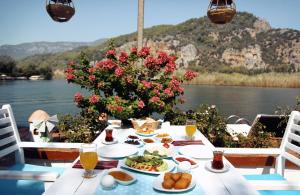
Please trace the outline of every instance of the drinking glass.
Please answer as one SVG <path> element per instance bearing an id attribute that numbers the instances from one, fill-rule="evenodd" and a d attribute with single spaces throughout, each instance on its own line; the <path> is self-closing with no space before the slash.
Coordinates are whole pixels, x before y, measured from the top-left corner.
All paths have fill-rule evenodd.
<path id="1" fill-rule="evenodd" d="M 187 121 L 186 119 L 186 124 L 185 129 L 187 137 L 187 139 L 192 140 L 197 128 L 196 125 L 196 120 L 188 119 Z"/>
<path id="2" fill-rule="evenodd" d="M 82 144 L 80 148 L 80 162 L 85 171 L 83 175 L 84 178 L 92 178 L 96 176 L 93 171 L 96 166 L 98 161 L 97 150 L 97 145 L 94 143 L 90 144 Z"/>
<path id="3" fill-rule="evenodd" d="M 105 141 L 110 142 L 114 141 L 113 140 L 113 134 L 112 136 L 113 132 L 113 129 L 105 129 L 106 137 L 105 136 Z"/>
<path id="4" fill-rule="evenodd" d="M 224 165 L 223 160 L 223 156 L 224 152 L 220 150 L 215 150 L 214 152 L 213 150 L 213 155 L 212 168 L 215 169 L 223 169 Z"/>

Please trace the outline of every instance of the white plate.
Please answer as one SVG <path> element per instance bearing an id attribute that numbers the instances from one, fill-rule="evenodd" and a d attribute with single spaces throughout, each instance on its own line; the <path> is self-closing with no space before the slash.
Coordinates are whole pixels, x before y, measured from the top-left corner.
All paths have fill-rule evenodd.
<path id="1" fill-rule="evenodd" d="M 150 134 L 148 134 L 140 133 L 136 131 L 135 133 L 138 135 L 146 137 L 150 137 L 156 135 L 157 133 L 158 132 L 154 132 Z"/>
<path id="2" fill-rule="evenodd" d="M 175 163 L 173 161 L 169 160 L 162 160 L 165 161 L 168 165 L 168 169 L 164 171 L 160 172 L 149 171 L 143 170 L 138 169 L 130 167 L 125 164 L 125 160 L 123 160 L 122 159 L 121 164 L 120 166 L 125 168 L 128 169 L 133 170 L 139 172 L 150 174 L 159 175 L 159 174 L 172 171 L 175 167 Z"/>
<path id="3" fill-rule="evenodd" d="M 211 161 L 210 161 L 205 164 L 205 168 L 210 171 L 216 173 L 221 173 L 226 172 L 230 169 L 230 165 L 226 163 L 224 163 L 224 165 L 223 169 L 216 169 L 212 168 L 211 163 L 213 162 Z"/>
<path id="4" fill-rule="evenodd" d="M 118 143 L 118 141 L 115 137 L 113 140 L 114 141 L 109 142 L 105 141 L 105 139 L 102 140 L 102 143 L 106 145 L 109 145 Z"/>
<path id="5" fill-rule="evenodd" d="M 178 164 L 181 162 L 179 161 L 177 161 L 176 158 L 181 157 L 187 158 L 188 159 L 196 163 L 195 165 L 191 165 L 191 168 L 195 168 L 198 167 L 198 162 L 194 159 L 190 157 L 182 155 L 175 155 L 177 156 L 173 156 L 173 160 Z"/>
<path id="6" fill-rule="evenodd" d="M 150 143 L 145 146 L 145 150 L 148 150 L 146 151 L 152 152 L 156 150 L 159 151 L 159 154 L 164 154 L 168 157 L 165 158 L 168 158 L 173 157 L 176 153 L 174 149 L 174 146 L 171 144 L 167 144 L 171 147 L 167 148 L 165 148 L 162 143 Z"/>
<path id="7" fill-rule="evenodd" d="M 203 145 L 186 145 L 188 146 L 184 146 L 179 149 L 179 153 L 193 158 L 200 159 L 209 159 L 213 158 L 213 152 L 207 147 Z"/>
<path id="8" fill-rule="evenodd" d="M 109 145 L 103 146 L 99 148 L 98 147 L 98 152 L 99 156 L 106 158 L 121 158 L 129 156 L 134 154 L 138 152 L 138 148 L 132 145 L 126 144 L 115 144 L 113 145 Z"/>
<path id="9" fill-rule="evenodd" d="M 144 138 L 140 139 L 145 143 L 143 144 L 151 144 L 157 142 L 152 138 Z M 152 143 L 148 143 L 143 140 L 146 139 L 150 139 L 154 141 Z"/>
<path id="10" fill-rule="evenodd" d="M 119 171 L 124 172 L 131 176 L 133 179 L 129 181 L 125 181 L 119 180 L 115 178 L 115 180 L 119 183 L 123 185 L 127 185 L 131 184 L 136 181 L 136 176 L 133 174 L 125 170 L 118 168 L 113 168 L 108 170 L 107 169 L 107 174 L 108 174 L 113 171 Z"/>
<path id="11" fill-rule="evenodd" d="M 196 183 L 197 182 L 195 180 L 193 175 L 190 185 L 185 189 L 166 189 L 162 187 L 162 183 L 164 179 L 164 174 L 162 174 L 158 176 L 153 182 L 153 188 L 160 191 L 167 192 L 184 192 L 189 190 L 195 187 Z"/>
<path id="12" fill-rule="evenodd" d="M 144 142 L 140 140 L 135 140 L 139 142 L 139 144 L 137 145 L 127 143 L 126 144 L 124 140 L 124 144 L 131 145 L 139 148 L 143 146 L 144 146 Z M 127 140 L 126 139 L 126 141 L 127 141 Z"/>

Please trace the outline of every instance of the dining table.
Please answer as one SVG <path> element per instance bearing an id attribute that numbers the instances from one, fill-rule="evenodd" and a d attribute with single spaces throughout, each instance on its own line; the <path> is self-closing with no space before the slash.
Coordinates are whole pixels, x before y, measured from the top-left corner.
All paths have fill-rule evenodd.
<path id="1" fill-rule="evenodd" d="M 115 189 L 107 190 L 103 189 L 100 184 L 102 177 L 107 173 L 107 169 L 95 169 L 96 177 L 87 179 L 82 177 L 85 169 L 73 168 L 74 164 L 78 163 L 78 157 L 70 167 L 66 168 L 65 172 L 43 193 L 46 195 L 54 195 L 58 194 L 65 195 L 73 194 L 82 195 L 93 195 L 111 194 L 115 195 L 120 194 L 144 195 L 151 194 L 170 194 L 165 192 L 159 191 L 153 188 L 153 181 L 159 176 L 155 175 L 128 170 L 126 170 L 135 175 L 137 181 L 130 185 L 117 185 Z M 204 194 L 211 195 L 252 195 L 259 194 L 255 189 L 224 156 L 224 163 L 229 166 L 229 170 L 222 173 L 217 173 L 209 171 L 205 165 L 212 160 L 210 159 L 197 159 L 198 164 L 198 168 L 191 169 L 191 173 L 196 182 L 195 187 L 183 193 L 184 194 L 191 194 L 200 195 Z M 185 126 L 173 126 L 167 122 L 162 124 L 161 128 L 157 130 L 157 133 L 161 132 L 170 134 L 173 140 L 186 140 Z M 137 135 L 135 129 L 131 128 L 124 128 L 117 126 L 113 126 L 113 136 L 117 139 L 118 144 L 123 143 L 129 135 Z M 215 151 L 215 147 L 212 144 L 200 131 L 196 131 L 194 138 L 196 140 L 201 140 L 204 147 L 211 151 Z M 106 145 L 102 142 L 105 138 L 105 131 L 103 131 L 94 141 L 100 149 Z M 117 167 L 123 169 L 121 161 L 125 159 L 116 159 L 104 158 L 100 156 L 98 161 L 119 160 Z M 141 156 L 147 143 L 143 146 L 138 148 L 137 153 Z M 179 146 L 173 146 L 176 154 L 182 146 L 179 143 Z M 176 168 L 172 171 L 176 173 Z M 141 138 L 145 137 L 139 136 Z"/>

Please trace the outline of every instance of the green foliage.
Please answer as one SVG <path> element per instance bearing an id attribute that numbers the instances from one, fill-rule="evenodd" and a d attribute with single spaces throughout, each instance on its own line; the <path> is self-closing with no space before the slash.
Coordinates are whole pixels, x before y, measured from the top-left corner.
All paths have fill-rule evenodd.
<path id="1" fill-rule="evenodd" d="M 185 125 L 186 120 L 189 118 L 195 119 L 197 122 L 197 128 L 204 135 L 208 138 L 210 142 L 219 147 L 253 147 L 253 148 L 257 147 L 261 148 L 267 147 L 274 146 L 272 140 L 273 134 L 268 132 L 264 131 L 265 127 L 258 123 L 251 129 L 253 130 L 247 138 L 242 135 L 236 135 L 238 139 L 232 138 L 226 131 L 226 122 L 225 118 L 221 115 L 216 107 L 203 104 L 195 111 L 191 110 L 187 112 L 180 111 L 179 109 L 175 109 L 175 110 L 166 114 L 164 120 L 166 121 L 170 121 L 172 125 Z"/>
<path id="2" fill-rule="evenodd" d="M 64 136 L 67 139 L 64 141 L 68 142 L 87 143 L 91 143 L 101 132 L 106 126 L 106 124 L 99 121 L 95 121 L 95 117 L 88 115 L 77 115 L 73 116 L 69 114 L 67 115 L 60 115 L 58 116 L 59 120 L 59 122 L 57 126 L 60 131 Z"/>
<path id="3" fill-rule="evenodd" d="M 9 56 L 2 55 L 4 56 L 0 56 L 0 73 L 6 74 L 8 75 L 12 75 L 16 68 L 16 63 L 13 58 L 12 58 Z"/>

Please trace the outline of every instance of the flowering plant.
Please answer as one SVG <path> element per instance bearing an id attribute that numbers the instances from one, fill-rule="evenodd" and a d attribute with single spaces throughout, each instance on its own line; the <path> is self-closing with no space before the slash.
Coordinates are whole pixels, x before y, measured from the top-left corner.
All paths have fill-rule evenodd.
<path id="1" fill-rule="evenodd" d="M 74 99 L 78 107 L 89 113 L 94 113 L 98 116 L 102 113 L 106 113 L 116 118 L 123 119 L 127 119 L 132 117 L 137 118 L 149 116 L 154 112 L 160 113 L 164 113 L 172 109 L 174 105 L 182 100 L 181 96 L 185 93 L 181 85 L 185 81 L 189 81 L 198 76 L 193 71 L 187 71 L 183 76 L 178 77 L 173 74 L 176 69 L 175 59 L 177 58 L 164 52 L 159 52 L 155 55 L 151 55 L 150 48 L 144 47 L 139 51 L 135 48 L 131 49 L 130 53 L 121 51 L 118 55 L 114 47 L 107 51 L 104 59 L 92 65 L 85 54 L 81 54 L 79 62 L 70 62 L 65 72 L 66 78 L 68 82 L 75 83 L 88 90 L 92 93 L 89 97 L 85 97 L 80 93 L 75 94 Z"/>

